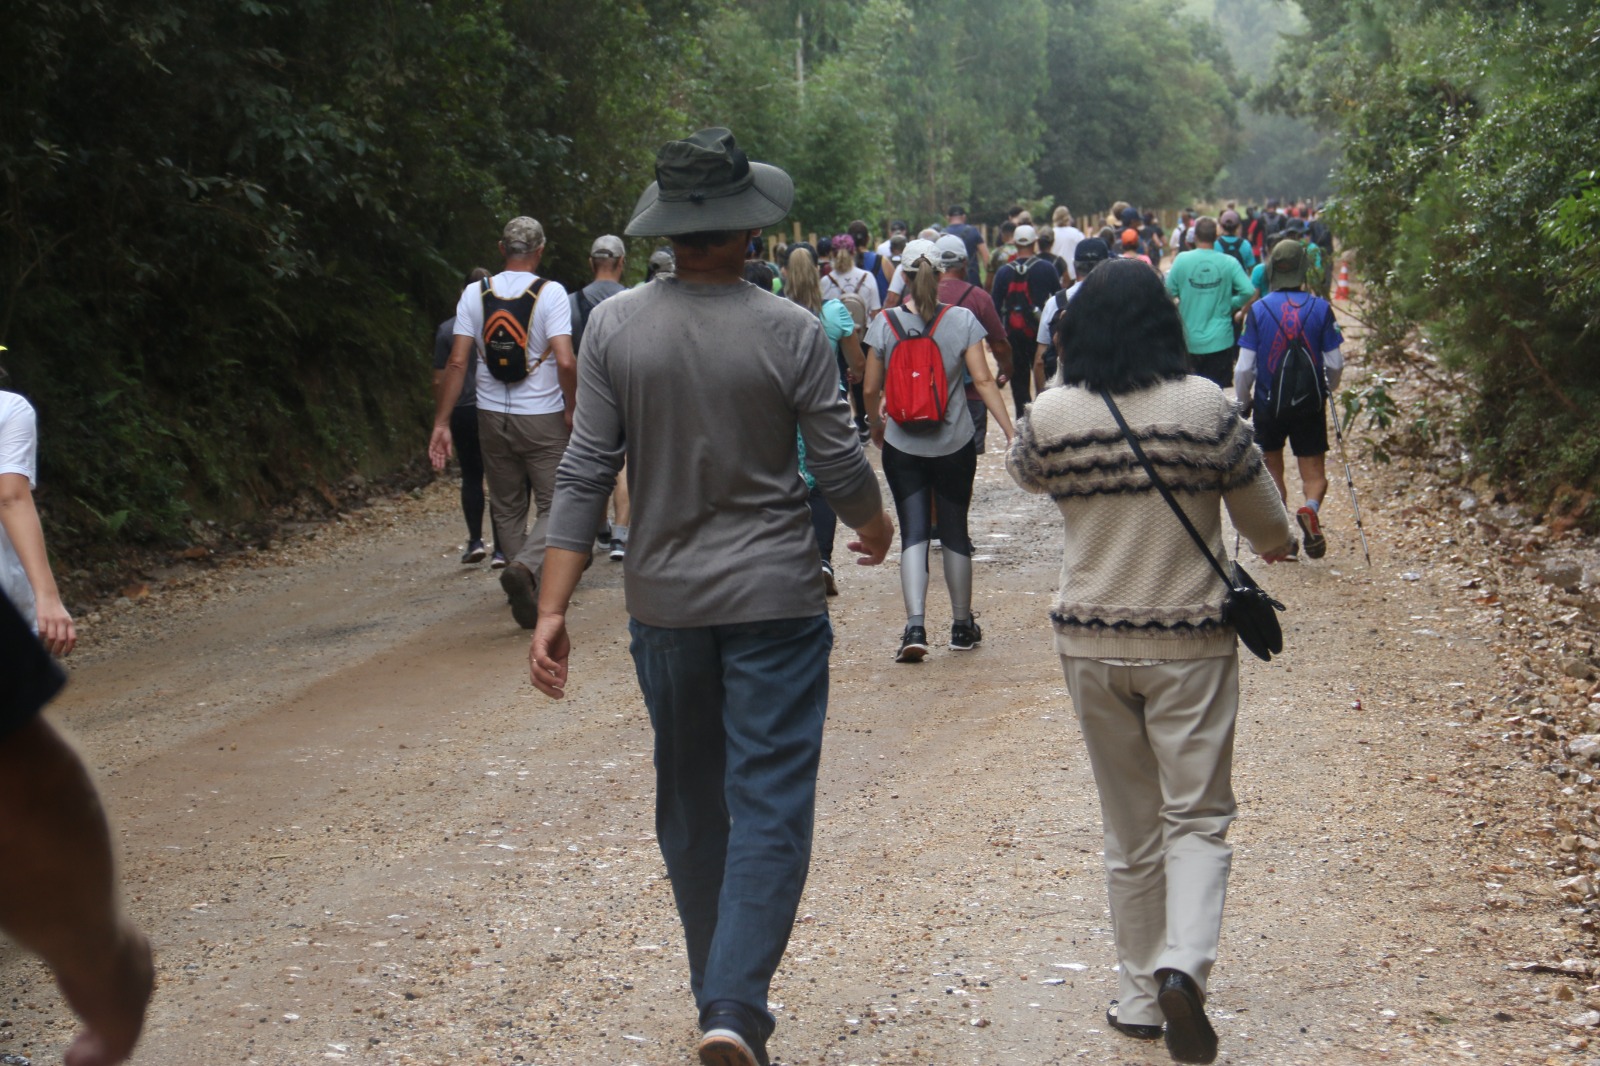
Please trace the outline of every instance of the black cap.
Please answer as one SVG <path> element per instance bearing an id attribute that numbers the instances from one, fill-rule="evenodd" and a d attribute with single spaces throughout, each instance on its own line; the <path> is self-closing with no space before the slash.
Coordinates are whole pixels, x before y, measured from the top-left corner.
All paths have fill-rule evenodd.
<path id="1" fill-rule="evenodd" d="M 1103 261 L 1110 258 L 1109 249 L 1105 241 L 1099 238 L 1086 238 L 1079 241 L 1074 252 L 1074 262 L 1091 263 Z"/>

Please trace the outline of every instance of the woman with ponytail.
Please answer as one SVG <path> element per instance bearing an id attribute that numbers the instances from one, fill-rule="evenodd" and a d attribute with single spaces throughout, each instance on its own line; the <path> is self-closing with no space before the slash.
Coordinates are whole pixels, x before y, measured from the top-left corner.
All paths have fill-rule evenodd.
<path id="1" fill-rule="evenodd" d="M 900 574 L 907 619 L 895 661 L 918 662 L 928 653 L 925 619 L 929 549 L 936 515 L 943 552 L 943 570 L 951 601 L 951 649 L 971 650 L 983 639 L 972 612 L 972 547 L 967 522 L 976 469 L 973 420 L 964 396 L 963 366 L 1009 444 L 1014 431 L 984 349 L 985 328 L 967 308 L 939 304 L 939 271 L 933 242 L 917 241 L 906 246 L 901 268 L 907 277 L 906 300 L 875 318 L 867 332 L 868 356 L 864 388 L 873 439 L 883 449 L 882 468 L 895 502 L 901 528 Z M 947 389 L 941 422 L 918 425 L 885 424 L 881 399 L 887 371 L 901 342 L 923 334 L 935 341 L 942 359 Z"/>

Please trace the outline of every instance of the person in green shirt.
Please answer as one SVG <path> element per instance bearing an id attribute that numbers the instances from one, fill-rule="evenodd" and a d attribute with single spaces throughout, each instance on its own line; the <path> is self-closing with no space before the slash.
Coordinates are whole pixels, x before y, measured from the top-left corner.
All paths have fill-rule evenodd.
<path id="1" fill-rule="evenodd" d="M 1208 378 L 1223 388 L 1231 386 L 1237 351 L 1233 314 L 1255 297 L 1250 280 L 1236 258 L 1216 249 L 1218 226 L 1216 219 L 1205 215 L 1194 226 L 1195 247 L 1177 256 L 1165 277 L 1166 292 L 1177 300 L 1192 372 Z"/>

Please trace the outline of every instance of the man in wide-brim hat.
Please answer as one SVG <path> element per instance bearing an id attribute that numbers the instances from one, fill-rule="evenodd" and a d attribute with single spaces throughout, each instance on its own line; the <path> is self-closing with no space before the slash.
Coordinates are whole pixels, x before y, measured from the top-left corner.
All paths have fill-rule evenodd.
<path id="1" fill-rule="evenodd" d="M 536 688 L 557 699 L 566 691 L 570 647 L 565 611 L 618 471 L 625 459 L 634 506 L 624 581 L 636 671 L 655 732 L 658 836 L 684 929 L 701 1031 L 700 1060 L 720 1066 L 765 1066 L 774 1019 L 767 1008 L 769 986 L 791 931 L 809 862 L 832 635 L 805 485 L 797 470 L 797 430 L 805 442 L 808 468 L 840 517 L 861 535 L 850 547 L 869 565 L 884 559 L 894 530 L 842 399 L 834 356 L 816 315 L 742 280 L 746 245 L 789 212 L 794 186 L 783 170 L 749 160 L 726 129 L 708 129 L 659 150 L 655 181 L 637 203 L 627 235 L 670 237 L 677 275 L 612 297 L 596 307 L 585 329 L 573 439 L 560 468 L 529 670 Z"/>

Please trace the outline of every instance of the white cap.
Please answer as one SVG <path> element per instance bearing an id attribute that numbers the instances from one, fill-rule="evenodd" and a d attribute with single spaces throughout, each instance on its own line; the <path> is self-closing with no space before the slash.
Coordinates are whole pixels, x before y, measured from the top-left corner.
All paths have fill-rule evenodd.
<path id="1" fill-rule="evenodd" d="M 623 258 L 625 254 L 625 248 L 621 239 L 613 235 L 604 235 L 595 239 L 591 247 L 590 258 Z"/>
<path id="2" fill-rule="evenodd" d="M 920 238 L 907 243 L 902 254 L 902 272 L 911 273 L 916 270 L 918 260 L 924 257 L 937 264 L 938 258 L 938 249 L 934 242 Z"/>
<path id="3" fill-rule="evenodd" d="M 944 234 L 935 243 L 937 251 L 937 260 L 942 270 L 948 270 L 967 261 L 968 255 L 966 245 L 962 239 L 952 234 Z"/>
<path id="4" fill-rule="evenodd" d="M 1013 241 L 1016 245 L 1033 245 L 1037 238 L 1037 233 L 1034 227 L 1030 225 L 1019 225 L 1014 232 Z"/>

